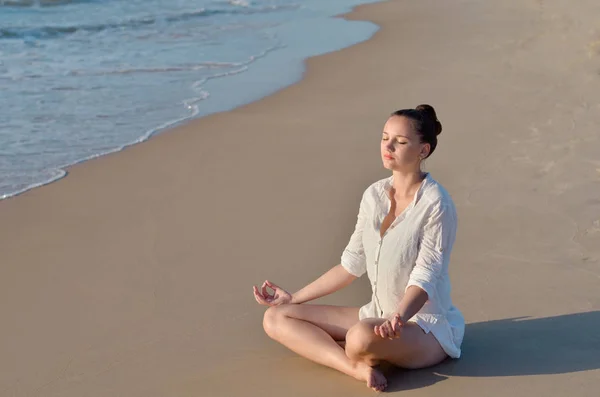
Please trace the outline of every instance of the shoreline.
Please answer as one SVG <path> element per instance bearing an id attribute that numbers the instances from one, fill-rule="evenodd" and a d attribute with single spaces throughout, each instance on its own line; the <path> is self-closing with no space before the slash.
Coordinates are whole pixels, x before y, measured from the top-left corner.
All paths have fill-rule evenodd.
<path id="1" fill-rule="evenodd" d="M 600 122 L 597 67 L 600 55 L 593 51 L 596 4 L 590 0 L 568 5 L 556 0 L 539 3 L 425 0 L 418 2 L 390 1 L 360 6 L 345 18 L 368 19 L 382 28 L 369 40 L 338 51 L 308 59 L 302 80 L 258 101 L 192 121 L 125 150 L 71 167 L 70 177 L 0 202 L 0 251 L 4 254 L 0 274 L 0 340 L 11 342 L 0 345 L 0 390 L 9 395 L 80 396 L 226 396 L 283 393 L 287 396 L 371 396 L 373 392 L 353 379 L 305 361 L 268 339 L 261 330 L 263 308 L 252 299 L 250 286 L 267 279 L 294 291 L 337 263 L 355 224 L 361 194 L 370 183 L 387 175 L 379 159 L 379 134 L 389 112 L 427 102 L 434 106 L 444 128 L 437 149 L 424 168 L 451 193 L 459 215 L 459 232 L 451 259 L 452 300 L 468 320 L 462 358 L 433 368 L 391 375 L 389 392 L 419 396 L 432 394 L 505 396 L 507 379 L 515 395 L 533 394 L 593 396 L 600 385 L 599 345 L 590 330 L 600 326 L 600 249 L 597 245 L 600 218 L 597 126 Z M 369 285 L 364 279 L 315 303 L 361 306 L 370 298 Z"/>
<path id="2" fill-rule="evenodd" d="M 44 181 L 33 182 L 28 186 L 9 193 L 0 194 L 0 201 L 20 195 L 28 191 L 55 182 L 68 176 L 68 169 L 94 159 L 122 151 L 127 148 L 144 142 L 156 136 L 193 121 L 213 114 L 231 111 L 237 108 L 262 99 L 301 81 L 305 71 L 306 60 L 311 57 L 342 50 L 350 46 L 369 40 L 380 27 L 375 27 L 373 31 L 368 32 L 366 28 L 370 21 L 352 21 L 342 18 L 347 13 L 322 15 L 317 20 L 317 27 L 322 27 L 323 23 L 328 22 L 329 30 L 337 32 L 329 39 L 328 44 L 312 44 L 311 51 L 301 50 L 302 56 L 299 61 L 296 54 L 286 57 L 277 52 L 269 63 L 282 64 L 287 67 L 291 66 L 290 70 L 285 77 L 278 77 L 274 83 L 270 82 L 263 84 L 266 88 L 243 91 L 242 100 L 234 99 L 230 95 L 229 99 L 219 99 L 224 104 L 214 104 L 210 97 L 215 96 L 220 97 L 224 92 L 229 91 L 228 86 L 235 86 L 230 81 L 235 81 L 239 84 L 248 85 L 252 75 L 259 76 L 274 67 L 262 65 L 267 55 L 275 50 L 289 52 L 287 43 L 279 43 L 274 48 L 269 47 L 263 52 L 240 63 L 243 68 L 251 64 L 252 68 L 240 73 L 236 72 L 232 74 L 210 76 L 196 81 L 192 85 L 209 86 L 210 90 L 202 93 L 208 96 L 201 101 L 205 108 L 199 108 L 197 104 L 193 106 L 193 110 L 189 115 L 176 117 L 162 122 L 151 128 L 145 130 L 133 140 L 106 150 L 95 152 L 72 162 L 50 166 L 43 171 L 52 171 L 53 175 Z M 282 24 L 277 31 L 284 36 L 290 34 L 288 25 Z M 352 22 L 352 25 L 334 27 L 341 20 L 345 23 Z M 185 98 L 181 100 L 183 104 L 194 98 Z M 367 5 L 381 0 L 368 0 Z M 341 39 L 345 35 L 349 34 L 354 37 Z M 307 31 L 295 32 L 306 36 Z M 362 23 L 366 26 L 358 26 L 356 22 Z M 216 91 L 212 92 L 214 83 Z M 296 26 L 292 31 L 299 30 Z M 262 66 L 253 65 L 257 63 Z"/>

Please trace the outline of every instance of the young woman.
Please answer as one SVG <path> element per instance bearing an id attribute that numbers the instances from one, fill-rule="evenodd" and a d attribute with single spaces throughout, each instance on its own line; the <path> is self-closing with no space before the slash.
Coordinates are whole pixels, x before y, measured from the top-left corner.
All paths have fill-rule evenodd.
<path id="1" fill-rule="evenodd" d="M 254 296 L 258 303 L 269 306 L 265 313 L 263 325 L 268 336 L 308 359 L 338 370 L 366 383 L 374 390 L 381 391 L 388 385 L 386 379 L 376 366 L 384 361 L 403 368 L 414 369 L 436 365 L 448 357 L 458 358 L 464 333 L 463 315 L 451 303 L 448 266 L 457 226 L 457 217 L 453 202 L 447 191 L 428 174 L 421 171 L 421 162 L 434 152 L 442 127 L 433 108 L 428 105 L 420 105 L 415 109 L 406 109 L 393 112 L 384 126 L 381 143 L 381 155 L 384 167 L 392 171 L 392 176 L 376 182 L 366 189 L 361 202 L 356 226 L 339 264 L 293 295 L 267 280 L 260 289 L 253 285 Z M 339 290 L 367 272 L 372 288 L 372 300 L 361 308 L 303 304 Z M 346 341 L 344 347 L 337 341 Z"/>

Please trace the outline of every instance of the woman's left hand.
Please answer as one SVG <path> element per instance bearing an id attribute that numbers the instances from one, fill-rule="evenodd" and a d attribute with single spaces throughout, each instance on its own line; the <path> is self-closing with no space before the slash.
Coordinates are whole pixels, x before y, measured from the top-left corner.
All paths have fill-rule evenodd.
<path id="1" fill-rule="evenodd" d="M 404 324 L 399 313 L 396 313 L 391 320 L 386 320 L 383 324 L 374 327 L 374 333 L 379 336 L 383 338 L 394 339 L 400 337 L 402 326 L 403 328 Z"/>

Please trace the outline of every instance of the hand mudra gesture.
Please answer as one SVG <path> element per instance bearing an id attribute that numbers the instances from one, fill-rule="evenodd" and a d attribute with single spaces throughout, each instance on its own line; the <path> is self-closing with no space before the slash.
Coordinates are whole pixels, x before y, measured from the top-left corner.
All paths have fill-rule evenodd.
<path id="1" fill-rule="evenodd" d="M 383 338 L 394 339 L 399 338 L 402 331 L 404 324 L 399 313 L 396 313 L 392 318 L 387 320 L 383 324 L 374 327 L 374 333 L 379 336 Z"/>
<path id="2" fill-rule="evenodd" d="M 292 295 L 280 287 L 266 280 L 262 285 L 260 289 L 253 285 L 253 291 L 256 301 L 260 304 L 268 306 L 278 306 L 278 305 L 290 303 L 292 299 Z M 269 289 L 273 291 L 269 293 Z"/>

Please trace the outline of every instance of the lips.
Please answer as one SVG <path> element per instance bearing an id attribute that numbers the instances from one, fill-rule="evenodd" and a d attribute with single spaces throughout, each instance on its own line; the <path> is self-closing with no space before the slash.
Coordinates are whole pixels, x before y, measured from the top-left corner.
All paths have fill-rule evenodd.
<path id="1" fill-rule="evenodd" d="M 388 154 L 384 154 L 383 156 L 385 159 L 389 159 L 389 160 L 393 159 L 393 156 L 392 156 Z"/>

